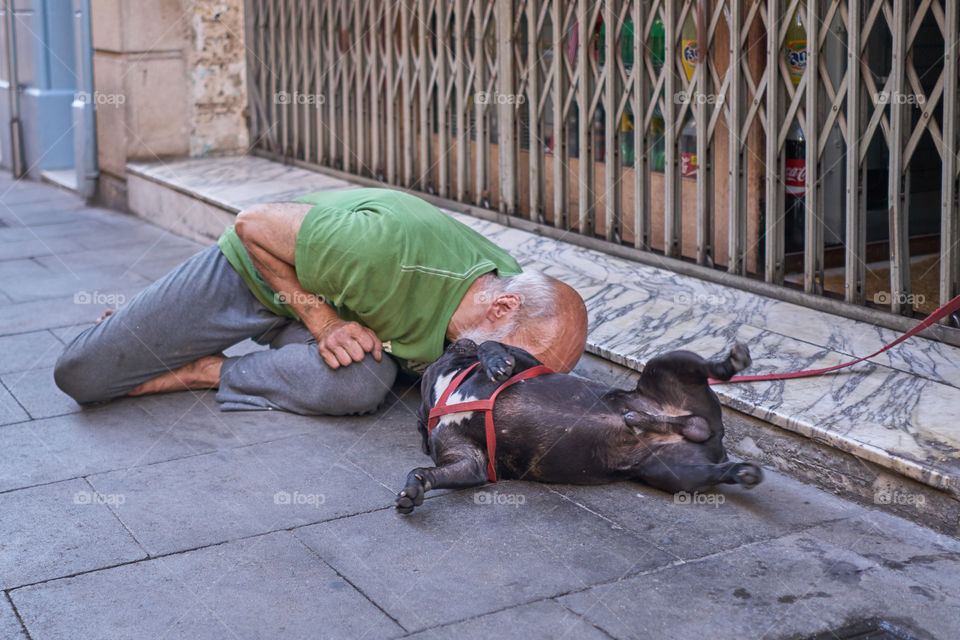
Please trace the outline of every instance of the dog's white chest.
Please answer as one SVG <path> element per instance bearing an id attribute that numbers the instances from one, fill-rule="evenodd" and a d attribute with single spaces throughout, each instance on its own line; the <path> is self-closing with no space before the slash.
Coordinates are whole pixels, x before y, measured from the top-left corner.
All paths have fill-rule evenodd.
<path id="1" fill-rule="evenodd" d="M 448 414 L 440 417 L 436 427 L 438 428 L 448 424 L 458 424 L 473 417 L 474 411 L 465 411 Z M 438 377 L 433 392 L 434 398 L 439 399 L 446 390 L 452 381 L 460 372 L 456 370 L 446 375 Z M 446 403 L 447 406 L 481 399 L 472 395 L 466 394 L 458 388 L 451 394 Z"/>

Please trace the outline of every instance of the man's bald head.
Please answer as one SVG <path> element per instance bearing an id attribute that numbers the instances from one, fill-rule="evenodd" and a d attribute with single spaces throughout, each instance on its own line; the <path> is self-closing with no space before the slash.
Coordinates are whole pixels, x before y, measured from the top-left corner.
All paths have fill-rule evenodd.
<path id="1" fill-rule="evenodd" d="M 509 312 L 491 334 L 471 336 L 469 331 L 462 337 L 471 337 L 476 341 L 495 340 L 525 349 L 545 364 L 558 371 L 568 372 L 578 361 L 585 347 L 587 328 L 587 314 L 583 300 L 572 287 L 556 279 L 535 271 L 526 271 L 516 276 L 499 278 L 489 273 L 481 283 L 480 299 L 493 310 L 499 305 L 510 305 Z"/>
<path id="2" fill-rule="evenodd" d="M 517 328 L 518 337 L 523 341 L 524 335 L 528 336 L 531 347 L 527 349 L 542 362 L 554 369 L 565 373 L 571 370 L 579 360 L 585 348 L 587 332 L 587 310 L 581 297 L 572 287 L 561 281 L 548 277 L 553 289 L 553 294 L 556 300 L 556 307 L 553 314 L 539 323 L 519 324 Z"/>

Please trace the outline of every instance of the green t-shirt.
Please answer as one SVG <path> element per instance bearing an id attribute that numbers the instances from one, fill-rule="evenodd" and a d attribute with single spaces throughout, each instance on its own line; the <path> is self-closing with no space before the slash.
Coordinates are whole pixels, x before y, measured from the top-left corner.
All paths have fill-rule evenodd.
<path id="1" fill-rule="evenodd" d="M 398 191 L 370 188 L 308 194 L 294 201 L 314 204 L 302 223 L 296 242 L 295 267 L 302 289 L 322 297 L 346 320 L 357 321 L 373 330 L 393 355 L 409 362 L 406 367 L 417 369 L 416 362 L 431 363 L 442 355 L 446 330 L 452 316 L 470 285 L 482 274 L 493 271 L 504 277 L 521 273 L 520 265 L 506 252 L 481 235 L 418 197 Z M 232 226 L 225 231 L 218 242 L 223 253 L 248 284 L 256 297 L 269 309 L 279 315 L 296 318 L 296 314 L 275 293 L 257 273 Z"/>

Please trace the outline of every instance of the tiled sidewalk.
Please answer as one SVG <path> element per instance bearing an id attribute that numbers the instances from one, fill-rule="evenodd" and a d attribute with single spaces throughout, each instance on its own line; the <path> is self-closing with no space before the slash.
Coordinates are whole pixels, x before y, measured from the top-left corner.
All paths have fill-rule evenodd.
<path id="1" fill-rule="evenodd" d="M 0 523 L 0 639 L 131 638 L 490 638 L 798 638 L 873 616 L 946 640 L 960 628 L 960 543 L 902 520 L 851 504 L 772 472 L 756 490 L 723 489 L 694 504 L 676 504 L 671 496 L 640 486 L 570 487 L 508 482 L 475 490 L 439 492 L 410 518 L 396 515 L 392 499 L 409 469 L 426 464 L 415 428 L 416 389 L 398 385 L 384 410 L 364 418 L 306 418 L 278 412 L 220 413 L 211 393 L 184 393 L 118 401 L 97 409 L 81 409 L 55 388 L 50 371 L 61 346 L 113 302 L 125 300 L 200 247 L 128 216 L 84 207 L 77 199 L 47 186 L 0 179 Z"/>

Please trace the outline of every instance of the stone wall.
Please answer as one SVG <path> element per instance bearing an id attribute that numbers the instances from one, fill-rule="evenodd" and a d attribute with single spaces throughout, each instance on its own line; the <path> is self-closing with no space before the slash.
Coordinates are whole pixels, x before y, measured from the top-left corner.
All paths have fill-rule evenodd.
<path id="1" fill-rule="evenodd" d="M 97 120 L 98 156 L 101 174 L 96 198 L 105 205 L 127 209 L 125 164 L 129 161 L 157 161 L 165 158 L 243 152 L 247 147 L 245 67 L 242 0 L 92 0 L 92 14 Z"/>
<path id="2" fill-rule="evenodd" d="M 190 17 L 187 48 L 187 66 L 190 76 L 188 99 L 189 156 L 244 152 L 248 145 L 248 131 L 245 119 L 247 99 L 242 0 L 183 0 L 185 13 Z"/>

